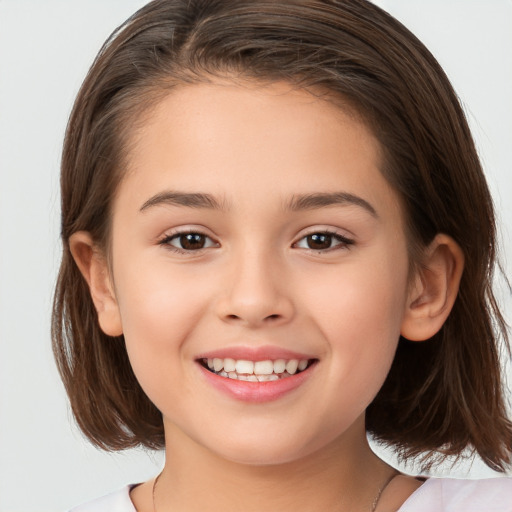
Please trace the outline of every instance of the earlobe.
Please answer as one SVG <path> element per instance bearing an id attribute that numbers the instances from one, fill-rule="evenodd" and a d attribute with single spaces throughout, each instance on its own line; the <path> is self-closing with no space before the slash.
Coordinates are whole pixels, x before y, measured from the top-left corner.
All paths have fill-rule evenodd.
<path id="1" fill-rule="evenodd" d="M 424 261 L 414 277 L 414 281 L 411 286 L 402 323 L 401 334 L 404 338 L 414 341 L 424 341 L 435 335 L 441 328 L 450 313 L 457 296 L 464 266 L 464 255 L 458 244 L 450 237 L 443 234 L 438 234 L 426 249 Z"/>
<path id="2" fill-rule="evenodd" d="M 98 320 L 101 328 L 104 333 L 110 336 L 118 336 L 123 334 L 120 314 L 111 279 L 106 258 L 96 246 L 88 232 L 80 231 L 71 235 L 69 242 L 72 255 L 78 267 L 89 287 L 90 293 L 98 315 Z"/>

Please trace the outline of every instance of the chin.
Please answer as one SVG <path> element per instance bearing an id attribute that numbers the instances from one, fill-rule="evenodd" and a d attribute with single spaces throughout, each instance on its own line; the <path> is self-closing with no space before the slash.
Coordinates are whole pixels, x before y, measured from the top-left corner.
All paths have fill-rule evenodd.
<path id="1" fill-rule="evenodd" d="M 293 462 L 301 458 L 301 455 L 296 453 L 281 453 L 261 451 L 262 450 L 256 451 L 254 449 L 241 453 L 217 453 L 217 455 L 233 463 L 248 466 L 260 467 L 263 466 L 277 466 Z"/>
<path id="2" fill-rule="evenodd" d="M 238 440 L 234 440 L 232 436 L 229 442 L 224 434 L 224 439 L 213 449 L 209 447 L 216 455 L 230 462 L 243 465 L 252 466 L 275 466 L 290 463 L 306 457 L 321 448 L 318 446 L 307 445 L 304 435 L 298 436 L 295 440 L 288 435 L 271 437 L 267 435 L 259 436 L 247 436 Z"/>

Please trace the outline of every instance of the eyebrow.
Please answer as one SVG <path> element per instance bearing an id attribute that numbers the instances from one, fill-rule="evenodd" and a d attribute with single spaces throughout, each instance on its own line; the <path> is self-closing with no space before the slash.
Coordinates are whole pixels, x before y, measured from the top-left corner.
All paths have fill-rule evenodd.
<path id="1" fill-rule="evenodd" d="M 226 205 L 220 202 L 213 195 L 202 193 L 188 193 L 173 191 L 164 191 L 153 196 L 142 205 L 140 209 L 141 212 L 155 206 L 165 205 L 176 206 L 183 206 L 193 208 L 202 208 L 222 210 L 226 209 Z"/>
<path id="2" fill-rule="evenodd" d="M 371 204 L 359 196 L 345 192 L 334 192 L 332 193 L 317 193 L 298 195 L 294 195 L 286 206 L 286 209 L 293 211 L 297 211 L 315 209 L 336 205 L 354 205 L 362 208 L 368 211 L 374 218 L 380 218 L 376 210 Z"/>
<path id="3" fill-rule="evenodd" d="M 374 207 L 368 202 L 362 198 L 353 194 L 345 192 L 326 193 L 320 192 L 317 193 L 294 195 L 285 207 L 286 210 L 297 211 L 316 209 L 336 205 L 355 205 L 363 208 L 369 212 L 375 219 L 379 217 Z M 224 202 L 222 203 L 210 194 L 204 193 L 189 193 L 173 191 L 164 191 L 153 196 L 145 202 L 140 209 L 141 212 L 155 206 L 165 205 L 190 207 L 190 208 L 223 210 L 227 209 Z"/>

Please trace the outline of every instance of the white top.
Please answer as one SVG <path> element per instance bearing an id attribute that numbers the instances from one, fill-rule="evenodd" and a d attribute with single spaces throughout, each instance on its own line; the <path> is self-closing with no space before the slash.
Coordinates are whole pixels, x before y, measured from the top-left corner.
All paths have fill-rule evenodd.
<path id="1" fill-rule="evenodd" d="M 431 478 L 415 491 L 401 507 L 398 512 L 512 512 L 512 478 L 501 477 L 492 479 L 474 480 L 466 480 Z M 70 512 L 137 512 L 129 496 L 130 489 L 134 486 L 126 486 L 118 491 L 72 509 Z"/>

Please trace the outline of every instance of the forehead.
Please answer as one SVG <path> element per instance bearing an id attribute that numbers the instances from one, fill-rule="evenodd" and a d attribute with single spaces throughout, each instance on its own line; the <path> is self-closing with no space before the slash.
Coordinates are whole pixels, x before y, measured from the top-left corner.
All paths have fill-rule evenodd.
<path id="1" fill-rule="evenodd" d="M 394 194 L 381 173 L 381 149 L 378 141 L 353 109 L 340 108 L 322 92 L 297 89 L 286 83 L 263 84 L 220 82 L 177 86 L 141 118 L 129 144 L 128 165 L 121 189 L 130 185 L 133 200 L 141 204 L 152 194 L 170 188 L 189 192 L 206 191 L 228 201 L 243 198 L 247 203 L 262 187 L 267 189 L 267 194 L 279 196 L 282 201 L 288 201 L 290 195 L 314 192 L 338 191 L 364 193 L 369 202 L 377 200 L 373 196 L 380 186 L 390 198 Z"/>

